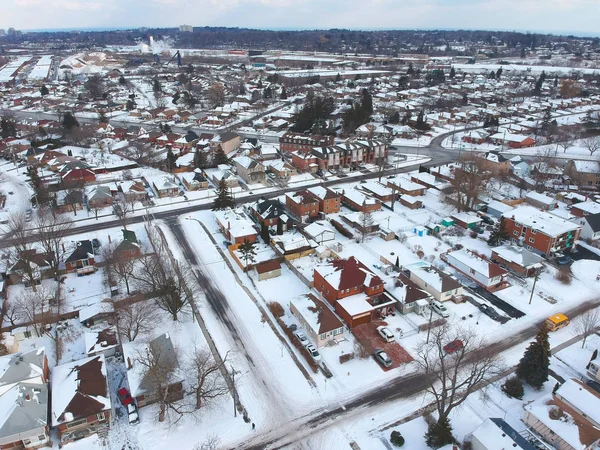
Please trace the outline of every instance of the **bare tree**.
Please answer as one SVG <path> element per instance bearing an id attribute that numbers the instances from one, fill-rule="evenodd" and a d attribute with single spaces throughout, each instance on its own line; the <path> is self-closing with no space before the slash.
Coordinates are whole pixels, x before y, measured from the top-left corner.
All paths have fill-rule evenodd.
<path id="1" fill-rule="evenodd" d="M 195 410 L 200 409 L 204 404 L 220 397 L 228 394 L 229 390 L 226 382 L 221 372 L 225 370 L 225 366 L 227 359 L 227 355 L 219 362 L 215 361 L 214 357 L 209 349 L 205 347 L 195 347 L 190 359 L 190 364 L 187 371 L 187 380 L 191 387 L 195 401 Z"/>
<path id="2" fill-rule="evenodd" d="M 600 136 L 592 136 L 585 138 L 581 141 L 583 146 L 584 147 L 589 151 L 591 156 L 597 151 L 600 149 Z"/>
<path id="3" fill-rule="evenodd" d="M 595 333 L 600 327 L 600 308 L 595 308 L 587 311 L 582 314 L 574 320 L 573 327 L 573 332 L 575 335 L 579 335 L 583 337 L 582 347 L 584 349 L 587 338 Z"/>
<path id="4" fill-rule="evenodd" d="M 564 153 L 573 146 L 577 138 L 576 131 L 562 127 L 558 133 L 557 140 L 557 145 L 562 148 Z"/>
<path id="5" fill-rule="evenodd" d="M 55 277 L 57 277 L 59 265 L 64 253 L 62 244 L 65 237 L 69 232 L 73 225 L 71 219 L 65 215 L 61 214 L 56 214 L 49 208 L 39 208 L 37 212 L 33 223 L 37 233 L 38 241 L 48 255 L 51 266 Z"/>
<path id="6" fill-rule="evenodd" d="M 91 125 L 79 125 L 71 128 L 66 134 L 66 138 L 68 142 L 74 145 L 79 146 L 86 146 L 92 144 L 96 135 L 96 129 Z"/>
<path id="7" fill-rule="evenodd" d="M 12 238 L 16 250 L 21 263 L 24 280 L 31 285 L 33 290 L 36 291 L 36 265 L 33 259 L 36 251 L 32 248 L 29 226 L 24 212 L 13 212 L 9 214 L 6 226 L 7 237 Z"/>
<path id="8" fill-rule="evenodd" d="M 207 91 L 207 97 L 212 106 L 214 107 L 223 105 L 225 101 L 225 89 L 222 83 L 214 83 Z"/>
<path id="9" fill-rule="evenodd" d="M 144 334 L 152 332 L 160 322 L 160 317 L 154 304 L 150 301 L 142 301 L 117 308 L 118 325 L 121 335 L 126 337 L 131 342 L 135 340 L 140 334 Z"/>
<path id="10" fill-rule="evenodd" d="M 215 434 L 209 434 L 205 440 L 196 444 L 193 448 L 193 450 L 218 450 L 220 443 L 220 438 Z"/>
<path id="11" fill-rule="evenodd" d="M 360 213 L 358 220 L 359 220 L 359 225 L 360 229 L 359 230 L 361 238 L 361 242 L 364 242 L 365 238 L 371 233 L 371 228 L 374 224 L 374 220 L 371 212 L 365 211 Z"/>
<path id="12" fill-rule="evenodd" d="M 113 204 L 113 212 L 117 217 L 123 229 L 127 230 L 127 221 L 126 219 L 130 212 L 131 212 L 129 204 L 122 202 Z"/>
<path id="13" fill-rule="evenodd" d="M 420 345 L 415 359 L 428 381 L 427 393 L 433 397 L 438 414 L 437 424 L 442 426 L 447 422 L 450 412 L 463 403 L 486 380 L 501 372 L 498 356 L 487 349 L 484 341 L 473 332 L 444 325 L 430 331 L 430 339 Z M 448 344 L 457 340 L 462 341 L 462 347 L 450 353 L 443 348 Z"/>
<path id="14" fill-rule="evenodd" d="M 138 266 L 132 276 L 134 283 L 142 292 L 155 298 L 158 307 L 172 315 L 174 321 L 178 320 L 178 314 L 190 301 L 193 295 L 192 289 L 195 284 L 191 282 L 191 272 L 172 257 L 162 241 L 155 231 L 149 231 L 150 251 L 145 253 L 139 260 Z"/>
<path id="15" fill-rule="evenodd" d="M 490 172 L 486 170 L 484 159 L 476 155 L 469 154 L 460 158 L 460 164 L 455 169 L 451 183 L 456 193 L 457 208 L 461 211 L 468 210 L 473 208 L 482 192 L 484 192 L 487 183 L 491 176 Z"/>
<path id="16" fill-rule="evenodd" d="M 117 245 L 114 243 L 110 243 L 103 248 L 102 252 L 103 258 L 106 264 L 105 271 L 108 271 L 111 275 L 110 279 L 113 281 L 121 281 L 125 283 L 127 295 L 131 295 L 130 288 L 130 282 L 133 276 L 135 265 L 135 259 L 131 257 L 128 253 L 117 251 Z"/>
<path id="17" fill-rule="evenodd" d="M 139 141 L 135 141 L 130 143 L 129 147 L 123 151 L 124 156 L 131 159 L 140 165 L 151 165 L 156 162 L 156 158 L 152 146 L 146 143 Z"/>
<path id="18" fill-rule="evenodd" d="M 159 422 L 163 422 L 166 418 L 168 406 L 172 403 L 169 389 L 173 381 L 175 371 L 178 369 L 177 354 L 176 348 L 174 353 L 167 351 L 163 346 L 155 345 L 151 341 L 144 350 L 139 350 L 135 359 L 135 363 L 141 365 L 141 376 L 151 395 L 157 397 L 159 406 L 158 417 Z"/>
<path id="19" fill-rule="evenodd" d="M 37 336 L 42 336 L 46 331 L 46 326 L 52 323 L 55 319 L 51 305 L 54 300 L 54 294 L 50 288 L 46 285 L 40 285 L 37 290 L 26 290 L 21 293 L 17 299 L 17 312 L 19 320 L 24 323 L 30 323 L 36 332 Z"/>
<path id="20" fill-rule="evenodd" d="M 104 84 L 103 80 L 101 76 L 97 74 L 90 76 L 87 80 L 84 85 L 86 89 L 90 95 L 94 100 L 101 98 L 104 93 Z"/>

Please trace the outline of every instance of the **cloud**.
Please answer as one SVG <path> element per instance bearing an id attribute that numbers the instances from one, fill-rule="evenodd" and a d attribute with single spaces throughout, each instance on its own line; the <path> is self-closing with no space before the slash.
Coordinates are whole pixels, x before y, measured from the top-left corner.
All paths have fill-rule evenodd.
<path id="1" fill-rule="evenodd" d="M 4 10 L 0 18 L 0 28 L 16 27 L 21 29 L 36 28 L 113 27 L 172 27 L 184 23 L 200 26 L 231 26 L 253 28 L 389 28 L 447 28 L 541 30 L 596 32 L 600 16 L 597 0 L 0 0 Z"/>

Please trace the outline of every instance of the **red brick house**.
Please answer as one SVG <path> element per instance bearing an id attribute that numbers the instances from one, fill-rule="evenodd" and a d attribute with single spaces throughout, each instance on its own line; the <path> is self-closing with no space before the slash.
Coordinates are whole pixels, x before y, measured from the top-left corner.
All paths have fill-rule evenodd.
<path id="1" fill-rule="evenodd" d="M 94 171 L 90 169 L 86 168 L 76 168 L 67 171 L 61 175 L 62 182 L 67 185 L 82 185 L 86 183 L 92 182 L 96 180 L 96 175 Z"/>
<path id="2" fill-rule="evenodd" d="M 218 225 L 228 241 L 234 244 L 242 244 L 247 240 L 254 243 L 257 239 L 257 233 L 253 223 L 247 215 L 242 212 L 236 211 L 229 208 L 225 210 L 214 211 L 214 215 Z"/>
<path id="3" fill-rule="evenodd" d="M 52 392 L 51 413 L 53 426 L 57 428 L 61 445 L 78 440 L 96 433 L 105 435 L 110 426 L 110 419 L 111 403 L 107 378 L 106 362 L 103 355 L 91 357 L 58 366 L 53 369 L 51 379 Z"/>
<path id="4" fill-rule="evenodd" d="M 286 194 L 286 206 L 294 215 L 302 220 L 309 218 L 316 218 L 319 214 L 319 199 L 315 197 L 308 191 L 304 190 L 305 191 L 299 191 L 295 193 L 290 193 Z"/>
<path id="5" fill-rule="evenodd" d="M 347 189 L 342 191 L 342 202 L 348 207 L 356 211 L 363 212 L 370 212 L 379 211 L 381 208 L 381 202 L 374 198 L 368 196 L 362 193 L 355 189 Z"/>
<path id="6" fill-rule="evenodd" d="M 334 144 L 334 136 L 327 136 L 303 134 L 290 132 L 286 132 L 279 140 L 281 152 L 289 152 L 304 151 L 308 152 L 312 150 L 312 148 L 317 147 L 329 146 Z"/>
<path id="7" fill-rule="evenodd" d="M 308 172 L 313 173 L 317 171 L 319 167 L 317 161 L 317 157 L 309 152 L 303 151 L 300 151 L 292 153 L 292 164 L 301 172 Z"/>
<path id="8" fill-rule="evenodd" d="M 75 248 L 65 261 L 66 271 L 71 272 L 79 271 L 82 269 L 93 268 L 95 263 L 94 257 L 95 259 L 92 243 L 90 240 L 77 241 Z"/>
<path id="9" fill-rule="evenodd" d="M 284 225 L 283 230 L 285 231 L 287 224 L 287 215 L 284 206 L 278 200 L 264 199 L 265 200 L 260 200 L 250 206 L 250 211 L 252 215 L 260 224 L 268 227 L 276 226 L 281 219 Z"/>
<path id="10" fill-rule="evenodd" d="M 325 214 L 336 213 L 340 211 L 341 207 L 341 195 L 338 193 L 328 188 L 320 186 L 316 186 L 308 189 L 309 193 L 318 199 L 319 203 L 319 212 Z"/>
<path id="11" fill-rule="evenodd" d="M 541 211 L 531 206 L 520 206 L 503 214 L 503 220 L 508 234 L 513 242 L 522 244 L 526 249 L 549 256 L 562 251 L 570 251 L 573 246 L 574 241 L 579 239 L 582 226 L 550 213 Z"/>

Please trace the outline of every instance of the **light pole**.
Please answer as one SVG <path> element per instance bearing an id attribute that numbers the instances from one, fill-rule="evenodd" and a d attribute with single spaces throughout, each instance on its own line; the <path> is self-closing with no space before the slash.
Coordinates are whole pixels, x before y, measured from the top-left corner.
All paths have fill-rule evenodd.
<path id="1" fill-rule="evenodd" d="M 539 271 L 534 278 L 534 282 L 533 284 L 531 293 L 529 301 L 529 304 L 533 303 L 532 302 L 533 295 L 535 290 L 535 286 L 537 281 L 539 277 Z"/>
<path id="2" fill-rule="evenodd" d="M 427 338 L 426 343 L 428 343 L 430 338 L 430 334 L 432 318 L 433 308 L 432 310 L 431 304 L 429 304 L 430 310 L 430 314 L 428 328 Z"/>

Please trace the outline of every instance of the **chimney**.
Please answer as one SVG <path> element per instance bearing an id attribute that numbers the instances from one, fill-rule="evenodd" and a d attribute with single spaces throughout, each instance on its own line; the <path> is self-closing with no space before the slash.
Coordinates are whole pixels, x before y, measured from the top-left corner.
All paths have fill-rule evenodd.
<path id="1" fill-rule="evenodd" d="M 128 369 L 132 369 L 133 366 L 132 365 L 131 358 L 129 357 L 127 357 L 127 361 Z"/>
<path id="2" fill-rule="evenodd" d="M 230 230 L 231 226 L 230 228 L 230 221 L 228 221 L 227 229 Z"/>
<path id="3" fill-rule="evenodd" d="M 112 236 L 108 235 L 108 240 L 110 244 L 112 242 L 111 237 Z"/>
<path id="4" fill-rule="evenodd" d="M 29 394 L 28 392 L 25 396 L 25 400 L 28 401 L 32 400 L 31 399 L 30 395 Z"/>
<path id="5" fill-rule="evenodd" d="M 62 248 L 63 252 L 63 253 L 67 253 L 66 252 L 64 243 L 61 243 Z"/>

